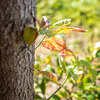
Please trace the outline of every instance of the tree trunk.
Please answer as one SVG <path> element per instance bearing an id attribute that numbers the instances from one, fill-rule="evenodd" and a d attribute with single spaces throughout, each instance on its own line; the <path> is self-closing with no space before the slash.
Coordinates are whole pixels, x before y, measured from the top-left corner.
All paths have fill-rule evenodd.
<path id="1" fill-rule="evenodd" d="M 34 100 L 34 90 L 33 79 L 34 61 L 34 45 L 33 45 L 29 48 L 25 48 L 25 45 L 23 37 L 23 31 L 25 26 L 32 23 L 35 25 L 35 19 L 34 21 L 32 17 L 35 17 L 36 15 L 36 4 L 35 0 L 0 0 L 0 100 Z"/>

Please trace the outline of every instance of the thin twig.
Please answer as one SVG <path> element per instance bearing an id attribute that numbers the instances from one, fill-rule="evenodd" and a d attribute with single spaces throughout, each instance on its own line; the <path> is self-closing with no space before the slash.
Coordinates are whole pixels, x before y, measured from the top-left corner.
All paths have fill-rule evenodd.
<path id="1" fill-rule="evenodd" d="M 40 46 L 42 42 L 45 38 L 47 35 L 46 33 L 43 38 L 40 42 L 35 48 L 36 49 Z"/>
<path id="2" fill-rule="evenodd" d="M 60 87 L 46 100 L 49 100 L 61 89 L 66 82 L 69 76 L 69 73 L 66 78 Z"/>

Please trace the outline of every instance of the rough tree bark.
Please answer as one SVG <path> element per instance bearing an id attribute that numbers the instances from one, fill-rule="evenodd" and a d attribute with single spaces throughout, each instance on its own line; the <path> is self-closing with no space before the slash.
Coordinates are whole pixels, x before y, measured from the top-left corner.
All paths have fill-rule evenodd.
<path id="1" fill-rule="evenodd" d="M 23 37 L 23 30 L 25 26 L 31 23 L 34 23 L 32 16 L 35 17 L 36 15 L 36 4 L 35 0 L 0 0 L 0 100 L 34 100 L 34 96 L 33 79 L 33 72 L 34 68 L 33 64 L 34 58 L 34 45 L 29 48 L 25 48 L 25 45 Z"/>

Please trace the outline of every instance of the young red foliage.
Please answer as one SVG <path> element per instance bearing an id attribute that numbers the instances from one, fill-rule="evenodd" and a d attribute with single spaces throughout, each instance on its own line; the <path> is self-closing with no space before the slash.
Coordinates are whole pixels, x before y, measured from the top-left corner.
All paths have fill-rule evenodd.
<path id="1" fill-rule="evenodd" d="M 57 51 L 60 52 L 64 49 L 66 48 L 66 44 L 61 38 L 57 38 L 53 37 L 48 39 L 47 39 L 42 42 L 42 46 L 43 46 L 51 50 Z"/>
<path id="2" fill-rule="evenodd" d="M 84 32 L 85 32 L 87 31 L 79 28 L 73 28 L 72 31 Z"/>
<path id="3" fill-rule="evenodd" d="M 57 84 L 58 84 L 56 77 L 50 72 L 46 71 L 39 71 L 36 75 L 36 76 L 40 74 L 51 80 Z"/>
<path id="4" fill-rule="evenodd" d="M 65 49 L 61 51 L 60 56 L 64 57 L 64 58 L 68 57 L 73 56 L 73 52 L 72 51 L 68 49 Z"/>

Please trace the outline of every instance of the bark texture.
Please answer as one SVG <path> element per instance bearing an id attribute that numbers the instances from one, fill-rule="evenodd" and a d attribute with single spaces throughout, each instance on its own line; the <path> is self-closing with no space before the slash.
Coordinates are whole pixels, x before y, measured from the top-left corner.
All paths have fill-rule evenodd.
<path id="1" fill-rule="evenodd" d="M 34 100 L 34 94 L 33 81 L 34 59 L 34 45 L 33 45 L 29 48 L 25 48 L 25 45 L 23 37 L 23 30 L 26 25 L 33 23 L 35 23 L 35 22 L 32 17 L 36 17 L 36 4 L 35 0 L 0 0 L 0 100 Z"/>

